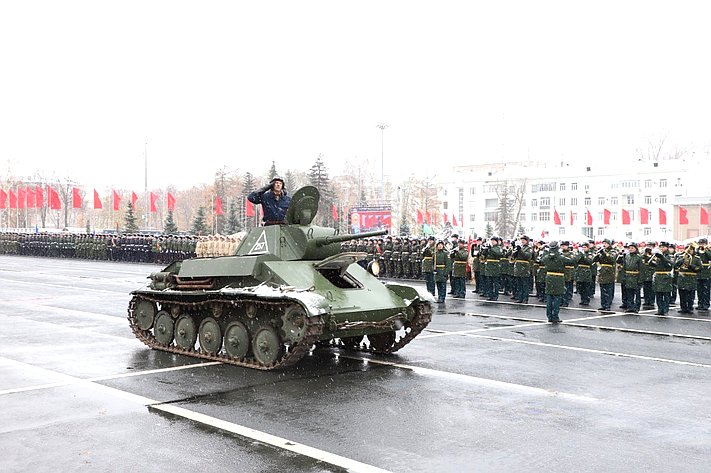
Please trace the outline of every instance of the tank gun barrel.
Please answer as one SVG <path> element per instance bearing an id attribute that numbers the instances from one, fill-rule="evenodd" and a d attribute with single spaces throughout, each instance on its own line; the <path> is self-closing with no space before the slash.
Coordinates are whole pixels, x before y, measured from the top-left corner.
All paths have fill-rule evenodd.
<path id="1" fill-rule="evenodd" d="M 337 235 L 322 237 L 314 238 L 314 244 L 319 247 L 335 243 L 369 237 L 385 235 L 388 233 L 388 230 L 377 230 L 379 231 L 366 232 L 355 234 L 349 234 Z"/>

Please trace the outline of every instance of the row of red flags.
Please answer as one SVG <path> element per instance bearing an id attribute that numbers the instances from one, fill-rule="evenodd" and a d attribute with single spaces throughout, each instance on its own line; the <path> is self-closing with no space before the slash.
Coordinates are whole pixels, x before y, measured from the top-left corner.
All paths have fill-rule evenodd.
<path id="1" fill-rule="evenodd" d="M 417 224 L 424 224 L 425 222 L 429 225 L 431 225 L 434 219 L 433 214 L 428 211 L 423 211 L 417 208 L 417 216 L 416 218 Z M 443 224 L 450 223 L 449 215 L 445 212 L 443 215 Z M 457 227 L 458 223 L 455 215 L 453 213 L 451 222 L 453 226 Z"/>
<path id="2" fill-rule="evenodd" d="M 640 207 L 639 218 L 639 224 L 644 225 L 649 224 L 651 212 L 648 209 Z M 688 213 L 688 209 L 679 206 L 679 225 L 689 225 Z M 704 207 L 700 207 L 699 222 L 700 225 L 709 225 L 709 212 Z M 622 225 L 631 225 L 631 211 L 622 208 L 621 215 Z M 665 210 L 658 208 L 658 220 L 660 225 L 667 225 L 667 214 Z M 603 209 L 603 225 L 610 225 L 611 215 L 611 211 L 607 209 Z M 585 216 L 585 224 L 589 226 L 593 225 L 593 217 L 588 209 Z M 554 210 L 554 225 L 562 225 L 561 219 L 557 210 Z M 574 225 L 574 215 L 571 211 L 570 216 L 570 225 Z"/>

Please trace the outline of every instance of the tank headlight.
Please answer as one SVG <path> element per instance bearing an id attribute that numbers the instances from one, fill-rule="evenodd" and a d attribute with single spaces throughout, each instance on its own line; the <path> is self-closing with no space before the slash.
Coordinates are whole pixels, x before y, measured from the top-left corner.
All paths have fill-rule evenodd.
<path id="1" fill-rule="evenodd" d="M 380 270 L 380 265 L 378 261 L 371 261 L 368 265 L 368 272 L 375 276 L 379 276 Z"/>

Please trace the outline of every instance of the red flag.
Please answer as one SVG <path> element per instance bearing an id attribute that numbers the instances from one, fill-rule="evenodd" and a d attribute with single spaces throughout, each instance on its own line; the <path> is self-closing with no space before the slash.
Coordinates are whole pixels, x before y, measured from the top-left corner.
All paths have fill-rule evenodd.
<path id="1" fill-rule="evenodd" d="M 700 207 L 700 225 L 709 225 L 709 213 L 704 207 Z"/>
<path id="2" fill-rule="evenodd" d="M 174 196 L 170 193 L 168 193 L 167 196 L 167 207 L 169 211 L 174 211 L 175 209 L 176 200 Z"/>
<path id="3" fill-rule="evenodd" d="M 97 191 L 94 188 L 94 209 L 102 209 L 103 207 L 101 200 Z"/>
<path id="4" fill-rule="evenodd" d="M 12 209 L 17 209 L 18 202 L 17 201 L 17 196 L 14 191 L 11 188 L 9 191 L 9 200 L 10 204 L 9 208 Z"/>
<path id="5" fill-rule="evenodd" d="M 640 208 L 640 223 L 646 226 L 649 222 L 649 210 L 644 208 Z"/>
<path id="6" fill-rule="evenodd" d="M 444 224 L 448 223 L 449 221 L 448 216 L 445 212 L 443 215 L 443 220 Z"/>
<path id="7" fill-rule="evenodd" d="M 132 207 L 136 208 L 136 203 L 138 199 L 137 193 L 133 192 L 132 193 L 131 199 Z"/>
<path id="8" fill-rule="evenodd" d="M 611 213 L 608 209 L 604 209 L 604 214 L 603 221 L 604 225 L 610 225 Z"/>
<path id="9" fill-rule="evenodd" d="M 338 219 L 338 213 L 337 206 L 334 204 L 332 204 L 332 216 L 334 221 L 337 221 Z"/>
<path id="10" fill-rule="evenodd" d="M 36 206 L 36 198 L 35 191 L 31 187 L 27 187 L 26 191 L 27 207 L 28 208 L 35 208 Z"/>
<path id="11" fill-rule="evenodd" d="M 556 225 L 560 225 L 562 224 L 560 216 L 557 211 L 557 210 L 554 209 L 554 224 Z"/>
<path id="12" fill-rule="evenodd" d="M 453 226 L 455 227 L 459 226 L 458 225 L 456 218 L 456 215 L 453 214 L 452 218 L 453 220 Z"/>
<path id="13" fill-rule="evenodd" d="M 686 208 L 680 206 L 679 209 L 679 224 L 682 225 L 688 225 L 689 221 L 687 215 L 687 209 L 684 209 Z"/>
<path id="14" fill-rule="evenodd" d="M 215 214 L 218 215 L 222 215 L 224 214 L 221 200 L 218 195 L 217 197 L 216 195 L 215 202 Z"/>
<path id="15" fill-rule="evenodd" d="M 58 192 L 49 186 L 48 187 L 48 204 L 49 208 L 53 210 L 57 210 L 61 208 L 61 203 Z"/>
<path id="16" fill-rule="evenodd" d="M 0 209 L 5 209 L 7 206 L 7 200 L 8 196 L 6 192 L 4 190 L 0 189 Z"/>
<path id="17" fill-rule="evenodd" d="M 417 212 L 417 224 L 423 224 L 424 222 L 422 211 L 418 209 Z"/>
<path id="18" fill-rule="evenodd" d="M 431 215 L 429 211 L 426 211 L 425 214 L 425 216 L 427 224 L 431 224 Z"/>
<path id="19" fill-rule="evenodd" d="M 157 195 L 152 192 L 149 193 L 150 201 L 150 212 L 157 212 L 156 202 L 158 197 Z"/>
<path id="20" fill-rule="evenodd" d="M 17 193 L 17 208 L 20 209 L 24 209 L 26 206 L 26 192 L 24 188 L 18 188 Z"/>
<path id="21" fill-rule="evenodd" d="M 586 212 L 586 225 L 588 226 L 592 226 L 593 222 L 593 219 L 590 211 L 588 209 Z"/>
<path id="22" fill-rule="evenodd" d="M 73 187 L 72 194 L 73 209 L 74 208 L 81 208 L 82 204 L 82 200 L 81 193 L 79 188 Z"/>
<path id="23" fill-rule="evenodd" d="M 574 216 L 572 211 L 571 209 L 570 216 L 570 225 L 573 226 L 574 224 Z"/>
<path id="24" fill-rule="evenodd" d="M 120 195 L 114 190 L 113 193 L 113 209 L 114 211 L 118 211 L 120 207 L 120 203 L 121 199 Z"/>
<path id="25" fill-rule="evenodd" d="M 43 189 L 38 184 L 35 189 L 35 204 L 36 208 L 40 208 L 44 206 L 44 202 Z"/>
<path id="26" fill-rule="evenodd" d="M 545 232 L 543 229 L 541 232 L 541 239 L 545 238 Z"/>
<path id="27" fill-rule="evenodd" d="M 245 211 L 246 217 L 254 217 L 255 215 L 255 211 L 254 206 L 249 200 L 245 199 Z"/>
<path id="28" fill-rule="evenodd" d="M 622 209 L 622 224 L 625 225 L 629 225 L 631 222 L 631 218 L 630 214 L 628 210 Z"/>
<path id="29" fill-rule="evenodd" d="M 666 225 L 667 223 L 666 212 L 660 208 L 659 211 L 659 224 L 662 225 Z"/>

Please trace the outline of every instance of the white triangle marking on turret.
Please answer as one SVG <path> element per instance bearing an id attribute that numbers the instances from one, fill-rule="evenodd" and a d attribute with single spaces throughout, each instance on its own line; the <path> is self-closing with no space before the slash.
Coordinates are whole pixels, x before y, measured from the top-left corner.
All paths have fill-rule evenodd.
<path id="1" fill-rule="evenodd" d="M 253 246 L 247 254 L 255 254 L 268 253 L 269 249 L 268 248 L 268 244 L 265 230 L 264 229 Z"/>

